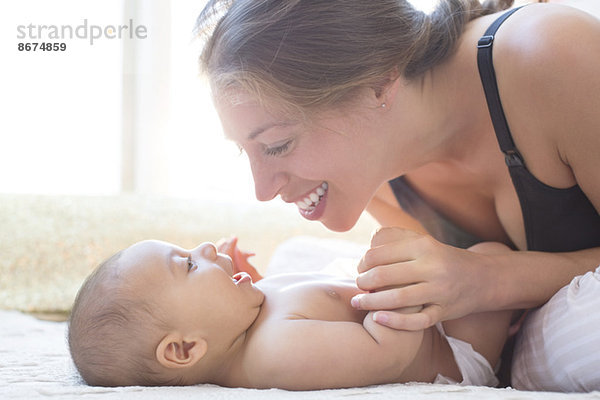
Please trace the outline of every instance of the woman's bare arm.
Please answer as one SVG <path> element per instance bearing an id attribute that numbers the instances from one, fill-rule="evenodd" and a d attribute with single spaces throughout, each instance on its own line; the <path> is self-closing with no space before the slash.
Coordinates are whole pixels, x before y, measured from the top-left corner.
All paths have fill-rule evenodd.
<path id="1" fill-rule="evenodd" d="M 595 207 L 600 210 L 600 98 L 600 75 L 596 71 L 600 61 L 600 21 L 587 14 L 566 7 L 533 5 L 520 11 L 508 20 L 500 33 L 495 51 L 499 52 L 497 69 L 501 96 L 506 102 L 505 110 L 517 143 L 532 173 L 543 182 L 551 186 L 564 188 L 578 184 Z M 362 295 L 356 303 L 359 308 L 370 310 L 391 310 L 401 307 L 426 304 L 421 312 L 413 314 L 378 313 L 380 323 L 399 329 L 422 329 L 441 320 L 455 319 L 475 312 L 527 308 L 541 305 L 574 277 L 595 269 L 600 263 L 600 247 L 566 253 L 553 253 L 522 251 L 496 255 L 478 254 L 444 245 L 425 235 L 391 228 L 382 230 L 374 237 L 372 247 L 361 262 L 357 283 L 362 290 L 378 292 Z"/>
<path id="2" fill-rule="evenodd" d="M 382 226 L 396 226 L 401 227 L 422 233 L 426 233 L 426 231 L 418 221 L 400 208 L 389 185 L 386 183 L 379 188 L 375 195 L 371 200 L 366 209 L 373 218 Z"/>

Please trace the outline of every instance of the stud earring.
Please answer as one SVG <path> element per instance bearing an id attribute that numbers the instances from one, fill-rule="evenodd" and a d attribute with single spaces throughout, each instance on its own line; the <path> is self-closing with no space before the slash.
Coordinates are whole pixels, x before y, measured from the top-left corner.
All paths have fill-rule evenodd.
<path id="1" fill-rule="evenodd" d="M 380 107 L 382 108 L 386 108 L 386 106 L 387 106 L 385 102 L 381 104 Z"/>

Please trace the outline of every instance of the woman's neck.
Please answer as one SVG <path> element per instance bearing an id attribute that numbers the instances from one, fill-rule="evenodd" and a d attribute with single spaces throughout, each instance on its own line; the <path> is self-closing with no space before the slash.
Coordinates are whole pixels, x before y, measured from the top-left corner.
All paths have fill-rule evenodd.
<path id="1" fill-rule="evenodd" d="M 410 147 L 412 151 L 404 157 L 395 157 L 396 165 L 392 175 L 398 176 L 431 164 L 441 164 L 467 170 L 480 171 L 484 167 L 486 154 L 481 150 L 489 148 L 490 140 L 495 140 L 494 136 L 489 134 L 493 130 L 478 72 L 476 58 L 476 41 L 477 31 L 468 27 L 458 45 L 456 52 L 447 60 L 429 71 L 421 77 L 407 82 L 396 96 L 397 105 L 395 120 L 390 121 L 396 130 L 395 136 L 397 148 Z M 408 143 L 401 136 L 412 135 L 412 142 Z"/>

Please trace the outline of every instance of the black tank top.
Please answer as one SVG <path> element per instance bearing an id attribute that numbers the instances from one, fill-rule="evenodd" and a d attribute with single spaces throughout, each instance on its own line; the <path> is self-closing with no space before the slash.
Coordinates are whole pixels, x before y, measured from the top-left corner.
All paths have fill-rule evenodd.
<path id="1" fill-rule="evenodd" d="M 495 33 L 506 19 L 521 7 L 508 11 L 498 18 L 486 31 L 477 44 L 478 50 L 477 62 L 491 118 L 500 148 L 504 154 L 511 178 L 519 199 L 524 222 L 528 250 L 552 252 L 565 252 L 600 246 L 600 215 L 578 185 L 564 189 L 551 187 L 541 182 L 529 172 L 521 155 L 515 146 L 502 106 L 498 90 L 492 58 L 492 49 Z M 402 208 L 422 223 L 432 236 L 445 243 L 464 248 L 483 240 L 465 231 L 425 202 L 403 177 L 398 177 L 389 182 L 397 200 Z"/>

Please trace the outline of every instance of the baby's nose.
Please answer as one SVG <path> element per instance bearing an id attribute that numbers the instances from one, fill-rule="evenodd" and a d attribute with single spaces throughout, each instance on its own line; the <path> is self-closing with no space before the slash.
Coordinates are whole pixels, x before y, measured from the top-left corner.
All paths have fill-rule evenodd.
<path id="1" fill-rule="evenodd" d="M 214 244 L 209 242 L 205 242 L 207 243 L 203 243 L 193 250 L 191 252 L 198 253 L 203 257 L 211 261 L 215 261 L 217 258 L 217 250 Z"/>

